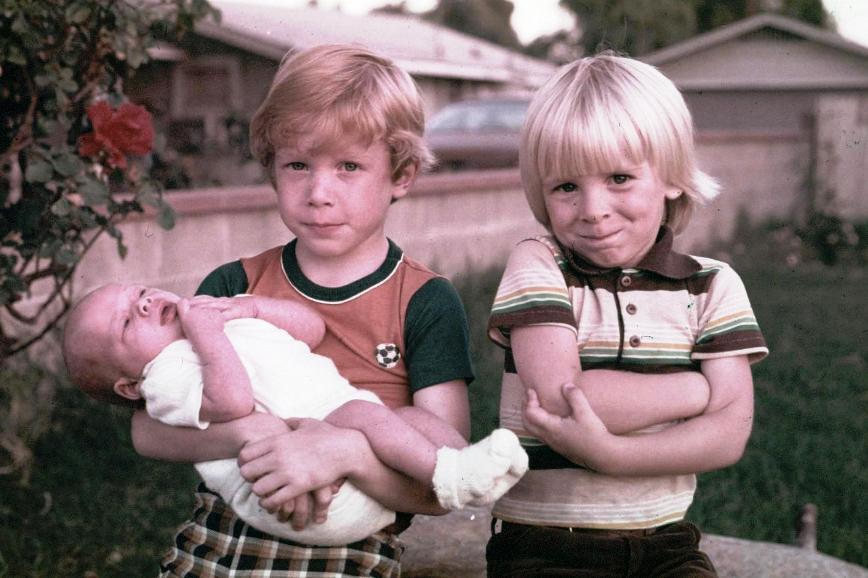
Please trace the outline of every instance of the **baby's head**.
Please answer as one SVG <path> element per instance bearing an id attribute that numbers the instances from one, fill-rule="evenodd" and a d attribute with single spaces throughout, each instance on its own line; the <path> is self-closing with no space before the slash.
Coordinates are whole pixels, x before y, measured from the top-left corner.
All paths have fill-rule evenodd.
<path id="1" fill-rule="evenodd" d="M 665 221 L 677 233 L 686 227 L 695 204 L 711 200 L 718 192 L 718 184 L 698 168 L 695 156 L 692 120 L 683 98 L 672 82 L 652 66 L 630 58 L 605 53 L 578 60 L 561 68 L 533 97 L 523 129 L 520 154 L 521 173 L 528 203 L 537 220 L 549 229 L 550 223 L 543 196 L 543 180 L 552 175 L 578 175 L 608 173 L 617 170 L 623 158 L 636 165 L 647 162 L 664 184 L 682 191 L 678 197 L 666 200 Z"/>
<path id="2" fill-rule="evenodd" d="M 95 399 L 120 405 L 143 407 L 138 387 L 138 383 L 145 365 L 169 344 L 184 337 L 176 306 L 180 298 L 172 293 L 139 285 L 109 284 L 92 291 L 77 303 L 69 313 L 65 326 L 62 347 L 69 378 L 83 391 Z"/>
<path id="3" fill-rule="evenodd" d="M 410 165 L 420 170 L 432 165 L 433 158 L 423 139 L 424 127 L 424 113 L 423 100 L 416 84 L 408 74 L 389 60 L 357 45 L 322 45 L 304 51 L 287 54 L 280 66 L 264 101 L 250 122 L 251 152 L 267 169 L 273 184 L 274 176 L 273 166 L 275 149 L 283 145 L 294 143 L 303 137 L 319 139 L 318 145 L 341 143 L 347 138 L 357 138 L 372 142 L 381 138 L 389 148 L 393 181 L 397 180 Z"/>

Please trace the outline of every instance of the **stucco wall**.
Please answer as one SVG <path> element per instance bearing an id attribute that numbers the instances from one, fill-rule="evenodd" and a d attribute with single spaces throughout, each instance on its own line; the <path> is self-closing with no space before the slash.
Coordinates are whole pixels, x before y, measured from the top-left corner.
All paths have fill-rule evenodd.
<path id="1" fill-rule="evenodd" d="M 171 192 L 167 197 L 178 213 L 176 228 L 164 232 L 147 217 L 132 218 L 121 226 L 130 252 L 125 260 L 118 259 L 113 239 L 101 239 L 83 262 L 77 274 L 76 290 L 80 292 L 109 281 L 135 281 L 160 285 L 183 294 L 192 292 L 200 279 L 217 265 L 286 242 L 290 237 L 276 213 L 274 194 L 268 186 Z M 502 266 L 512 246 L 520 239 L 542 231 L 526 206 L 517 170 L 510 169 L 484 172 L 439 174 L 421 177 L 409 196 L 392 206 L 386 230 L 409 254 L 451 277 L 491 266 Z M 809 145 L 785 135 L 746 138 L 719 136 L 701 140 L 698 153 L 705 169 L 721 181 L 724 193 L 710 206 L 700 209 L 678 243 L 683 249 L 700 252 L 712 244 L 728 241 L 740 209 L 747 210 L 754 221 L 769 217 L 787 218 L 796 214 L 800 207 Z"/>
<path id="2" fill-rule="evenodd" d="M 286 242 L 290 237 L 276 212 L 273 192 L 267 186 L 233 189 L 215 189 L 170 193 L 167 197 L 178 213 L 177 225 L 172 231 L 163 231 L 147 217 L 132 218 L 121 226 L 130 252 L 124 261 L 118 259 L 113 239 L 101 239 L 82 263 L 76 275 L 76 293 L 82 293 L 98 285 L 112 281 L 134 281 L 158 285 L 183 294 L 190 294 L 204 275 L 220 264 Z M 485 173 L 434 175 L 421 178 L 409 196 L 392 206 L 387 226 L 388 234 L 410 254 L 450 276 L 504 262 L 512 245 L 517 241 L 540 230 L 526 206 L 515 169 Z"/>

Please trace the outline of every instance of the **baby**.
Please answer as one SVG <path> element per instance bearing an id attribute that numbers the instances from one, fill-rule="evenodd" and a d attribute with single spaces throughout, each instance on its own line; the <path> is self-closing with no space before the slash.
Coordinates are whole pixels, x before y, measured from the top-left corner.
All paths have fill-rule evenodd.
<path id="1" fill-rule="evenodd" d="M 330 359 L 310 352 L 325 335 L 325 323 L 314 311 L 299 303 L 257 296 L 183 299 L 172 293 L 139 285 L 109 284 L 95 290 L 82 299 L 70 313 L 64 333 L 63 352 L 71 380 L 97 400 L 145 408 L 152 417 L 170 425 L 207 428 L 209 423 L 231 421 L 255 411 L 269 412 L 281 418 L 302 417 L 321 419 L 337 427 L 356 429 L 365 435 L 381 462 L 414 478 L 431 484 L 441 506 L 451 509 L 493 502 L 514 485 L 527 469 L 527 457 L 514 433 L 502 428 L 468 448 L 459 433 L 421 408 L 405 407 L 394 411 L 384 406 L 373 393 L 355 388 L 340 375 Z M 208 486 L 219 493 L 243 520 L 260 530 L 303 543 L 320 545 L 345 544 L 364 538 L 395 521 L 393 513 L 346 481 L 335 494 L 326 521 L 299 531 L 261 508 L 250 484 L 241 477 L 235 458 L 196 463 L 197 470 Z"/>

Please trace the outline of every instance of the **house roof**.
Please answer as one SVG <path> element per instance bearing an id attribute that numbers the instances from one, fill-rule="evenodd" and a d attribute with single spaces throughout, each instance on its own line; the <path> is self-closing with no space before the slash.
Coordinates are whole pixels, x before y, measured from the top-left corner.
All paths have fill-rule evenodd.
<path id="1" fill-rule="evenodd" d="M 765 13 L 738 21 L 646 55 L 643 60 L 658 67 L 683 90 L 787 89 L 868 89 L 868 47 L 852 42 L 833 32 L 780 15 Z"/>
<path id="2" fill-rule="evenodd" d="M 272 4 L 255 4 L 230 0 L 210 0 L 223 13 L 221 22 L 206 21 L 196 24 L 196 33 L 274 60 L 280 60 L 288 50 L 330 43 L 360 43 L 387 56 L 413 75 L 453 78 L 515 84 L 526 87 L 538 87 L 554 72 L 554 65 L 425 21 L 411 15 L 374 14 L 355 16 L 336 11 L 301 8 L 289 8 Z"/>

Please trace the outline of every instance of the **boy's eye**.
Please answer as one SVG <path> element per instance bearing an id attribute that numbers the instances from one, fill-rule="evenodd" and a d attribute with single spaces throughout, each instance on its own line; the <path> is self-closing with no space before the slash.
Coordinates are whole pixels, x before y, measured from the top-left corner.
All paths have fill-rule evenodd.
<path id="1" fill-rule="evenodd" d="M 285 167 L 289 168 L 291 170 L 296 171 L 300 171 L 305 169 L 306 167 L 305 163 L 296 161 L 294 162 L 290 162 L 285 164 Z"/>
<path id="2" fill-rule="evenodd" d="M 611 177 L 613 184 L 620 185 L 625 184 L 632 178 L 628 175 L 622 174 L 616 174 Z"/>
<path id="3" fill-rule="evenodd" d="M 345 170 L 349 172 L 353 172 L 359 169 L 359 165 L 357 163 L 351 162 L 347 162 L 343 163 L 344 170 Z"/>
<path id="4" fill-rule="evenodd" d="M 566 182 L 561 184 L 554 188 L 554 191 L 573 192 L 577 190 L 577 185 L 570 182 Z"/>

